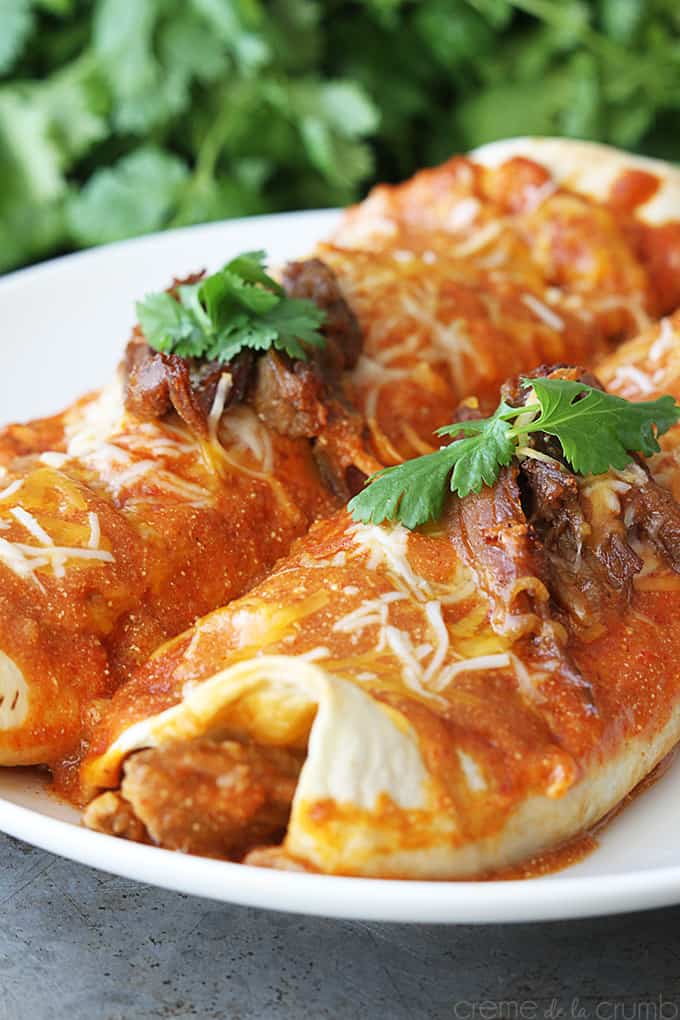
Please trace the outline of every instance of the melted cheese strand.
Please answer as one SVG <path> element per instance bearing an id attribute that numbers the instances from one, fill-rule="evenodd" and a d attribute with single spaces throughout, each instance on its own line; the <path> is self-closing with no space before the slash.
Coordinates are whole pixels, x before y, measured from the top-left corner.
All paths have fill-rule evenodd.
<path id="1" fill-rule="evenodd" d="M 430 684 L 444 663 L 449 647 L 449 634 L 443 619 L 440 601 L 429 601 L 425 607 L 425 613 L 436 640 L 435 650 L 423 676 L 423 683 L 426 685 Z"/>
<path id="2" fill-rule="evenodd" d="M 378 626 L 380 630 L 376 651 L 382 651 L 386 643 L 385 629 L 388 624 L 389 605 L 396 601 L 406 599 L 407 595 L 401 592 L 388 592 L 374 599 L 365 600 L 360 606 L 335 622 L 333 630 L 339 633 L 349 633 L 360 632 L 372 625 Z"/>
<path id="3" fill-rule="evenodd" d="M 227 397 L 232 387 L 232 376 L 230 372 L 226 371 L 221 374 L 208 418 L 208 428 L 211 438 L 216 439 L 218 426 L 225 406 Z"/>
<path id="4" fill-rule="evenodd" d="M 565 327 L 564 320 L 545 304 L 530 293 L 521 294 L 521 301 L 541 320 L 550 328 L 556 331 L 563 331 Z"/>
<path id="5" fill-rule="evenodd" d="M 400 662 L 404 682 L 417 693 L 425 697 L 432 693 L 423 688 L 421 680 L 422 676 L 422 668 L 415 655 L 409 635 L 391 625 L 387 625 L 385 629 L 385 638 L 388 645 Z"/>
<path id="6" fill-rule="evenodd" d="M 9 497 L 15 493 L 20 489 L 23 484 L 23 479 L 17 479 L 8 485 L 0 494 L 0 500 L 3 500 Z"/>
<path id="7" fill-rule="evenodd" d="M 4 538 L 0 538 L 0 562 L 20 578 L 29 580 L 44 592 L 44 587 L 35 574 L 36 567 L 48 565 L 48 560 L 44 558 L 31 560 L 27 559 L 15 545 Z"/>
<path id="8" fill-rule="evenodd" d="M 88 541 L 88 548 L 94 550 L 99 549 L 101 533 L 99 518 L 97 513 L 89 511 L 88 514 L 88 521 L 90 529 L 90 533 Z"/>
<path id="9" fill-rule="evenodd" d="M 87 513 L 90 529 L 88 548 L 58 546 L 33 515 L 20 506 L 11 507 L 9 512 L 41 545 L 37 546 L 0 539 L 0 561 L 19 577 L 29 580 L 44 592 L 44 588 L 34 572 L 40 568 L 51 566 L 55 577 L 62 579 L 65 575 L 65 564 L 70 559 L 96 560 L 104 562 L 114 562 L 114 557 L 111 552 L 99 549 L 100 529 L 98 515 L 92 512 Z"/>
<path id="10" fill-rule="evenodd" d="M 220 378 L 209 416 L 209 439 L 201 441 L 201 450 L 205 462 L 212 471 L 219 473 L 221 464 L 225 464 L 235 472 L 268 483 L 280 508 L 291 518 L 299 518 L 300 512 L 288 495 L 282 483 L 273 475 L 274 465 L 274 456 L 271 438 L 267 429 L 252 410 L 243 406 L 230 409 L 230 413 L 222 418 L 232 376 L 226 371 Z M 232 457 L 221 441 L 218 432 L 220 428 L 234 434 L 241 445 L 251 452 L 260 465 L 259 469 L 250 468 Z"/>
<path id="11" fill-rule="evenodd" d="M 54 542 L 50 535 L 45 531 L 33 515 L 28 512 L 21 506 L 11 507 L 9 512 L 29 533 L 45 546 L 54 546 Z"/>
<path id="12" fill-rule="evenodd" d="M 388 526 L 356 523 L 349 529 L 348 534 L 352 537 L 355 548 L 368 556 L 366 565 L 369 570 L 375 570 L 384 565 L 394 587 L 421 602 L 427 602 L 436 599 L 443 605 L 459 603 L 474 594 L 475 586 L 472 576 L 462 567 L 450 581 L 441 583 L 430 582 L 413 571 L 407 556 L 409 536 L 409 531 L 401 525 Z"/>
<path id="13" fill-rule="evenodd" d="M 452 663 L 443 670 L 435 681 L 434 685 L 437 690 L 442 690 L 459 674 L 463 672 L 481 670 L 491 670 L 505 668 L 511 665 L 511 659 L 509 653 L 501 653 L 481 656 L 460 660 Z"/>

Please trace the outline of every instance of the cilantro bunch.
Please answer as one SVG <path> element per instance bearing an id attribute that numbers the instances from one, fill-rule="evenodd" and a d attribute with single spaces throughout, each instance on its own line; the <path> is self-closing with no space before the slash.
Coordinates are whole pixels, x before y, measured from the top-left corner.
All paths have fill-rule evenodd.
<path id="1" fill-rule="evenodd" d="M 306 360 L 308 347 L 323 347 L 324 339 L 319 331 L 326 314 L 311 301 L 289 298 L 281 286 L 265 272 L 265 252 L 256 251 L 242 254 L 233 259 L 220 271 L 195 284 L 179 285 L 175 296 L 167 292 L 150 294 L 135 306 L 139 322 L 148 344 L 160 352 L 227 363 L 244 349 L 263 351 L 273 347 L 295 358 Z"/>
<path id="2" fill-rule="evenodd" d="M 60 252 L 173 226 L 267 211 L 341 205 L 358 198 L 374 180 L 403 178 L 418 167 L 499 137 L 532 133 L 592 138 L 680 160 L 679 6 L 671 0 L 355 0 L 106 0 L 0 0 L 0 272 Z"/>
<path id="3" fill-rule="evenodd" d="M 439 430 L 438 435 L 460 437 L 438 451 L 386 469 L 372 476 L 366 488 L 349 502 L 349 507 L 356 521 L 377 523 L 397 520 L 410 529 L 441 517 L 448 491 L 464 497 L 496 482 L 502 466 L 507 466 L 515 456 L 525 455 L 527 439 L 535 432 L 543 432 L 558 439 L 565 459 L 575 472 L 582 474 L 602 474 L 611 468 L 620 469 L 629 464 L 633 451 L 649 456 L 660 449 L 657 438 L 680 420 L 680 407 L 670 395 L 650 402 L 632 402 L 575 381 L 545 378 L 523 379 L 533 390 L 536 402 L 516 409 L 501 401 L 492 417 L 452 424 Z"/>

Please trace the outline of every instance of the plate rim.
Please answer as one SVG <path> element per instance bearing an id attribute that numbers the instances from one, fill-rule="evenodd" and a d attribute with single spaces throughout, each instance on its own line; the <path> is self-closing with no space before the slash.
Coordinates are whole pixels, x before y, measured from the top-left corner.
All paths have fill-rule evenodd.
<path id="1" fill-rule="evenodd" d="M 472 924 L 545 922 L 624 913 L 680 903 L 680 865 L 599 876 L 544 876 L 528 879 L 473 881 L 384 879 L 283 871 L 206 858 L 124 840 L 47 815 L 0 797 L 0 831 L 67 859 L 122 877 L 181 893 L 220 902 L 313 916 L 391 923 Z"/>
<path id="2" fill-rule="evenodd" d="M 261 214 L 210 221 L 151 232 L 112 242 L 103 243 L 53 257 L 0 274 L 0 293 L 11 284 L 15 284 L 29 277 L 42 276 L 56 269 L 75 265 L 81 261 L 96 260 L 129 248 L 141 249 L 159 242 L 170 243 L 190 234 L 204 233 L 208 235 L 233 228 L 237 231 L 241 228 L 253 225 L 265 228 L 268 222 L 281 223 L 287 220 L 304 218 L 310 220 L 339 217 L 343 211 L 340 207 L 321 207 L 323 208 Z"/>

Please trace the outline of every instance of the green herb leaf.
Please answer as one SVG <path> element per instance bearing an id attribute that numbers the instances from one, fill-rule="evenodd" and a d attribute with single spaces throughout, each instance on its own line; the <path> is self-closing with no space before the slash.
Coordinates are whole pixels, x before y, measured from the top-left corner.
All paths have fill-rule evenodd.
<path id="1" fill-rule="evenodd" d="M 670 395 L 645 403 L 631 402 L 578 382 L 556 379 L 537 378 L 522 380 L 533 389 L 537 403 L 515 408 L 502 402 L 490 418 L 452 424 L 439 430 L 437 434 L 458 436 L 448 447 L 374 474 L 365 489 L 350 501 L 349 508 L 355 520 L 374 523 L 397 520 L 410 529 L 440 517 L 448 489 L 462 497 L 494 484 L 502 467 L 508 465 L 520 445 L 530 443 L 530 433 L 543 432 L 556 437 L 560 442 L 566 461 L 580 474 L 601 474 L 612 468 L 624 468 L 634 451 L 649 456 L 659 450 L 658 437 L 680 420 L 680 407 Z"/>
<path id="2" fill-rule="evenodd" d="M 276 339 L 273 346 L 295 358 L 306 358 L 306 353 L 303 346 L 322 347 L 325 340 L 318 330 L 325 320 L 325 313 L 312 302 L 298 299 L 288 299 L 280 302 L 263 317 L 264 321 L 276 330 Z"/>
<path id="3" fill-rule="evenodd" d="M 349 502 L 348 507 L 355 521 L 378 524 L 386 521 L 399 521 L 411 529 L 441 516 L 453 463 L 447 448 L 383 470 L 372 476 L 366 488 Z"/>
<path id="4" fill-rule="evenodd" d="M 111 167 L 97 171 L 83 188 L 69 197 L 67 205 L 68 221 L 72 237 L 81 244 L 100 244 L 125 238 L 131 235 L 151 232 L 162 226 L 168 215 L 175 207 L 188 173 L 181 160 L 152 145 L 140 148 L 119 160 Z"/>
<path id="5" fill-rule="evenodd" d="M 511 426 L 499 416 L 508 408 L 502 403 L 492 418 L 462 423 L 450 427 L 451 431 L 464 434 L 462 438 L 435 452 L 387 469 L 374 475 L 369 485 L 349 502 L 349 507 L 355 519 L 365 522 L 379 523 L 385 520 L 398 520 L 410 529 L 440 517 L 448 487 L 462 497 L 480 490 L 483 484 L 491 485 L 496 481 L 501 466 L 508 464 L 512 458 L 516 445 L 512 438 Z"/>
<path id="6" fill-rule="evenodd" d="M 4 74 L 11 66 L 20 53 L 33 27 L 33 0 L 0 0 L 0 74 Z"/>
<path id="7" fill-rule="evenodd" d="M 265 272 L 265 252 L 247 252 L 233 259 L 220 271 L 195 284 L 180 285 L 176 298 L 167 293 L 151 294 L 137 304 L 137 313 L 144 336 L 151 347 L 164 353 L 173 353 L 182 356 L 229 362 L 245 348 L 262 352 L 274 347 L 294 358 L 306 360 L 310 347 L 322 347 L 325 341 L 319 330 L 326 314 L 311 301 L 288 298 L 280 285 Z"/>
<path id="8" fill-rule="evenodd" d="M 660 450 L 656 435 L 665 432 L 680 419 L 680 409 L 671 396 L 664 396 L 652 402 L 632 402 L 576 382 L 561 379 L 526 379 L 527 384 L 532 385 L 542 409 L 540 415 L 527 431 L 543 431 L 559 439 L 566 459 L 576 471 L 582 474 L 601 474 L 611 468 L 622 469 L 630 460 L 633 451 L 649 456 Z"/>
<path id="9" fill-rule="evenodd" d="M 181 304 L 168 293 L 151 294 L 142 302 L 138 303 L 137 311 L 140 324 L 149 345 L 164 353 L 176 353 L 184 357 L 199 356 L 202 348 L 203 332 L 185 311 Z"/>
<path id="10" fill-rule="evenodd" d="M 0 271 L 59 252 L 152 229 L 280 210 L 330 206 L 355 201 L 376 180 L 392 180 L 485 142 L 512 134 L 584 135 L 672 160 L 680 160 L 678 65 L 678 12 L 671 0 L 435 0 L 367 0 L 353 5 L 323 0 L 59 0 L 0 0 Z M 168 202 L 165 169 L 159 175 L 159 190 L 144 172 L 128 176 L 109 204 L 110 170 L 119 183 L 126 158 L 151 145 L 184 168 Z"/>
<path id="11" fill-rule="evenodd" d="M 513 456 L 515 449 L 510 426 L 500 418 L 494 417 L 487 420 L 486 427 L 476 435 L 456 441 L 450 448 L 451 452 L 456 457 L 450 488 L 461 497 L 480 490 L 483 485 L 492 486 L 497 479 L 500 467 L 509 464 Z"/>

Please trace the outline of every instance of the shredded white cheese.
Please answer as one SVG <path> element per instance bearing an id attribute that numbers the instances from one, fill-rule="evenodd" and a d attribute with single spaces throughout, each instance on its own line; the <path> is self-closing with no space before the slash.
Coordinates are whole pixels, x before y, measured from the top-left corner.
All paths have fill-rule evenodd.
<path id="1" fill-rule="evenodd" d="M 481 210 L 481 202 L 475 196 L 468 196 L 455 204 L 451 209 L 446 219 L 446 225 L 449 229 L 456 230 L 460 230 L 464 229 L 472 224 Z"/>
<path id="2" fill-rule="evenodd" d="M 457 755 L 468 786 L 471 791 L 475 793 L 481 793 L 487 789 L 487 784 L 479 765 L 471 755 L 461 749 L 457 749 Z"/>
<path id="3" fill-rule="evenodd" d="M 44 451 L 39 458 L 40 462 L 49 467 L 60 469 L 69 459 L 68 455 L 57 451 Z"/>
<path id="4" fill-rule="evenodd" d="M 220 377 L 208 418 L 208 423 L 209 433 L 212 438 L 216 438 L 218 426 L 225 407 L 227 396 L 229 395 L 232 385 L 232 377 L 230 372 L 224 371 Z"/>
<path id="5" fill-rule="evenodd" d="M 88 521 L 90 529 L 90 534 L 88 540 L 88 549 L 99 549 L 101 533 L 99 518 L 96 512 L 89 511 L 88 514 Z"/>
<path id="6" fill-rule="evenodd" d="M 654 362 L 660 361 L 663 356 L 674 348 L 677 342 L 677 338 L 671 322 L 668 318 L 662 318 L 659 323 L 660 327 L 659 335 L 649 349 L 649 359 Z"/>
<path id="7" fill-rule="evenodd" d="M 479 251 L 485 247 L 498 237 L 502 232 L 503 228 L 503 224 L 501 220 L 492 220 L 474 232 L 471 237 L 455 246 L 455 255 L 459 257 L 465 257 Z"/>
<path id="8" fill-rule="evenodd" d="M 461 673 L 471 671 L 484 671 L 505 668 L 511 664 L 511 659 L 509 653 L 500 653 L 461 659 L 452 663 L 443 669 L 437 678 L 433 678 L 433 684 L 436 690 L 444 690 L 454 678 Z"/>
<path id="9" fill-rule="evenodd" d="M 436 676 L 445 661 L 449 646 L 449 634 L 443 619 L 440 601 L 431 601 L 425 604 L 425 614 L 436 642 L 434 652 L 428 664 L 423 677 L 423 682 L 425 686 L 429 685 Z"/>
<path id="10" fill-rule="evenodd" d="M 8 485 L 5 489 L 0 492 L 0 500 L 3 500 L 13 495 L 22 487 L 23 483 L 23 479 L 17 479 Z"/>
<path id="11" fill-rule="evenodd" d="M 54 542 L 50 535 L 45 531 L 33 515 L 28 512 L 21 506 L 15 506 L 10 509 L 10 514 L 20 523 L 24 526 L 29 533 L 45 546 L 54 546 Z"/>
<path id="12" fill-rule="evenodd" d="M 364 600 L 359 607 L 337 620 L 333 626 L 333 630 L 338 633 L 351 633 L 360 632 L 370 626 L 376 625 L 380 628 L 378 644 L 375 651 L 381 651 L 386 645 L 385 629 L 388 623 L 389 608 L 390 604 L 396 601 L 406 599 L 407 595 L 401 592 L 388 592 L 376 598 Z"/>
<path id="13" fill-rule="evenodd" d="M 521 297 L 522 302 L 540 319 L 550 328 L 556 331 L 563 331 L 565 327 L 564 320 L 545 304 L 533 295 L 529 293 L 523 293 Z"/>
<path id="14" fill-rule="evenodd" d="M 308 662 L 314 662 L 330 657 L 330 651 L 327 647 L 319 646 L 301 654 L 296 657 Z"/>
<path id="15" fill-rule="evenodd" d="M 91 512 L 88 516 L 90 527 L 90 536 L 88 548 L 58 546 L 33 515 L 20 506 L 14 506 L 8 512 L 41 544 L 36 546 L 18 542 L 12 542 L 4 538 L 0 539 L 0 562 L 18 576 L 30 581 L 43 591 L 44 587 L 36 575 L 36 570 L 51 567 L 55 578 L 64 578 L 66 561 L 77 559 L 114 562 L 113 553 L 98 548 L 100 533 L 97 515 Z M 98 545 L 91 545 L 95 538 Z"/>

